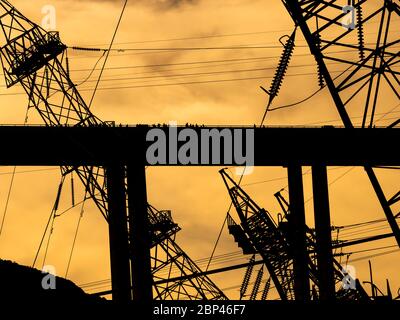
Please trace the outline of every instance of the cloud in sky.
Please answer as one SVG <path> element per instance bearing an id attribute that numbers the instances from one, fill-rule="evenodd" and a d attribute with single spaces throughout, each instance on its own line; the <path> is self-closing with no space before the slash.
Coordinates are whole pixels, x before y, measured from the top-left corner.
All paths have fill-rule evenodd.
<path id="1" fill-rule="evenodd" d="M 133 5 L 137 4 L 146 6 L 151 7 L 158 10 L 162 10 L 175 9 L 180 8 L 186 5 L 194 5 L 198 4 L 201 0 L 131 0 L 127 3 Z M 108 2 L 119 3 L 123 4 L 124 0 L 88 0 L 86 1 L 99 2 Z"/>

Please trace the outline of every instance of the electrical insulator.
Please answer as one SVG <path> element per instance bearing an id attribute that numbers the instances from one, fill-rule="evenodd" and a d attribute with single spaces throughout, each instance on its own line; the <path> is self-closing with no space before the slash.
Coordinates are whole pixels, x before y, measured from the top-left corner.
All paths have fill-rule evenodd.
<path id="1" fill-rule="evenodd" d="M 253 271 L 255 258 L 255 255 L 253 255 L 249 262 L 250 264 L 247 269 L 241 286 L 240 293 L 240 297 L 243 298 L 247 291 L 250 279 Z"/>
<path id="2" fill-rule="evenodd" d="M 273 100 L 278 94 L 291 59 L 294 50 L 295 44 L 295 38 L 296 28 L 290 37 L 286 35 L 280 38 L 279 40 L 284 47 L 283 53 L 282 54 L 276 71 L 270 87 L 269 91 L 263 88 L 262 89 L 269 94 L 269 101 L 268 105 L 272 105 L 271 104 Z M 284 44 L 283 40 L 284 38 L 288 38 Z"/>
<path id="3" fill-rule="evenodd" d="M 250 299 L 251 300 L 256 300 L 258 294 L 262 279 L 263 275 L 263 268 L 262 266 L 258 273 L 254 285 Z"/>
<path id="4" fill-rule="evenodd" d="M 362 24 L 363 18 L 363 14 L 361 4 L 359 4 L 356 11 L 357 15 L 356 17 L 357 19 L 357 25 L 359 50 L 359 54 L 360 60 L 364 60 L 365 56 L 365 50 L 364 33 L 363 22 Z"/>
<path id="5" fill-rule="evenodd" d="M 269 278 L 266 283 L 262 294 L 261 300 L 266 300 L 268 296 L 269 290 L 270 290 L 271 278 Z"/>

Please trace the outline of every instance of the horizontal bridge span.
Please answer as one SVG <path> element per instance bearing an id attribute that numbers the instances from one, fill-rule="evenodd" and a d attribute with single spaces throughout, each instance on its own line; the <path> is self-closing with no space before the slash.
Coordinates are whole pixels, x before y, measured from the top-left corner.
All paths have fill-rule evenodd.
<path id="1" fill-rule="evenodd" d="M 293 127 L 267 127 L 263 128 L 247 127 L 229 127 L 183 126 L 178 127 L 137 125 L 139 126 L 70 127 L 18 126 L 0 126 L 1 147 L 0 154 L 0 165 L 40 166 L 65 165 L 71 166 L 92 165 L 101 166 L 113 163 L 146 165 L 201 166 L 249 165 L 260 166 L 286 166 L 290 164 L 310 165 L 321 164 L 332 166 L 400 165 L 400 154 L 398 150 L 400 138 L 400 130 L 380 128 L 363 129 L 359 128 L 350 129 L 329 127 L 315 128 Z"/>

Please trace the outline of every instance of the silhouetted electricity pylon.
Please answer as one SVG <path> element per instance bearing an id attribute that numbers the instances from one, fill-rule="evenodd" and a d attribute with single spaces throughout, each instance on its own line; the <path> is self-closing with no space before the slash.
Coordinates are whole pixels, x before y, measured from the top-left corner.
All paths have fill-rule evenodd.
<path id="1" fill-rule="evenodd" d="M 343 124 L 347 129 L 357 126 L 355 119 L 361 119 L 360 127 L 365 128 L 373 128 L 381 120 L 397 108 L 400 100 L 400 83 L 398 67 L 400 60 L 398 46 L 400 42 L 397 26 L 400 13 L 399 1 L 385 0 L 374 1 L 368 0 L 356 0 L 348 1 L 347 5 L 343 7 L 343 1 L 316 1 L 295 0 L 293 1 L 282 1 L 294 22 L 296 28 L 301 30 L 318 67 L 320 85 L 328 89 Z M 387 219 L 398 245 L 400 246 L 400 230 L 395 217 L 399 209 L 400 191 L 395 192 L 389 196 L 385 195 L 390 191 L 383 188 L 372 166 L 365 166 L 365 170 Z M 331 62 L 336 66 L 342 66 L 342 72 L 334 77 Z M 387 126 L 388 129 L 398 127 L 400 123 L 400 119 L 397 118 Z M 388 109 L 387 102 L 396 104 L 392 110 Z"/>
<path id="2" fill-rule="evenodd" d="M 262 259 L 277 292 L 281 300 L 295 300 L 295 275 L 293 269 L 294 250 L 293 235 L 299 227 L 291 223 L 292 217 L 289 204 L 279 193 L 275 194 L 283 211 L 278 222 L 274 220 L 269 212 L 259 206 L 225 171 L 221 170 L 221 174 L 239 219 L 239 224 L 228 214 L 228 229 L 245 254 L 258 254 Z M 354 300 L 369 300 L 368 296 L 358 280 L 354 280 L 354 289 L 344 290 L 342 285 L 344 280 L 350 277 L 343 269 L 337 260 L 333 258 L 335 294 L 337 300 L 349 301 Z M 312 299 L 319 300 L 319 279 L 317 269 L 315 232 L 306 226 L 309 278 L 312 284 L 313 290 Z M 244 278 L 241 290 L 241 297 L 246 293 L 253 268 L 254 257 L 253 255 Z M 262 277 L 262 267 L 255 280 L 250 300 L 260 292 L 260 285 Z M 268 279 L 263 291 L 266 295 L 270 288 Z"/>
<path id="3" fill-rule="evenodd" d="M 48 32 L 27 18 L 21 13 L 9 2 L 5 0 L 0 0 L 1 52 L 1 58 L 6 84 L 8 88 L 18 84 L 22 86 L 29 98 L 29 108 L 35 108 L 47 126 L 71 125 L 76 126 L 106 126 L 111 124 L 102 121 L 96 117 L 92 113 L 70 78 L 68 68 L 67 47 L 61 42 L 58 32 Z M 165 281 L 158 285 L 153 281 L 153 297 L 157 299 L 226 299 L 225 296 L 207 276 L 199 274 L 199 269 L 196 265 L 175 242 L 175 234 L 180 228 L 173 223 L 171 215 L 148 206 L 148 220 L 150 224 L 150 241 L 153 254 L 151 273 L 154 279 L 168 280 L 172 275 L 168 270 L 175 270 L 174 276 L 180 276 L 194 274 L 189 280 L 174 282 Z M 110 224 L 109 191 L 111 181 L 107 176 L 103 167 L 61 167 L 62 175 L 66 175 L 72 172 L 76 172 L 88 192 L 104 217 Z M 127 233 L 134 232 L 127 225 L 130 218 L 127 211 L 128 207 L 124 206 L 119 213 L 119 218 L 123 220 L 115 223 L 126 229 Z M 135 298 L 130 291 L 134 283 L 127 283 L 123 285 L 127 292 L 121 293 L 121 288 L 114 288 L 113 280 L 113 291 L 118 297 L 123 296 L 125 300 Z M 126 169 L 122 168 L 121 172 L 113 172 L 112 175 L 121 174 L 126 189 L 128 189 Z M 141 244 L 133 243 L 132 237 L 127 234 L 124 240 L 130 249 Z M 127 190 L 117 190 L 117 194 L 127 197 Z M 131 261 L 127 261 L 132 267 L 138 262 L 129 257 Z M 131 274 L 125 280 L 134 282 Z M 115 255 L 111 252 L 112 268 Z"/>

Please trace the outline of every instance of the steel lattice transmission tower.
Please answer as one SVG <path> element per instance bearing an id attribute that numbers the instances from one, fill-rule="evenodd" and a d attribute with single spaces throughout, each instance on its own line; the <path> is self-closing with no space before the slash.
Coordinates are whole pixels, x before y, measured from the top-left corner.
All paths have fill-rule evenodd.
<path id="1" fill-rule="evenodd" d="M 392 110 L 387 110 L 389 106 L 384 101 L 390 101 L 398 106 L 400 98 L 399 43 L 398 20 L 400 13 L 399 1 L 385 0 L 374 1 L 360 0 L 342 1 L 288 0 L 283 3 L 294 22 L 296 29 L 300 29 L 318 66 L 319 78 L 320 85 L 327 87 L 345 128 L 352 128 L 356 126 L 356 119 L 361 119 L 361 128 L 373 128 L 379 119 L 378 115 L 388 115 Z M 395 217 L 399 215 L 400 191 L 395 191 L 384 189 L 373 167 L 365 166 L 366 172 L 398 244 L 400 247 L 400 230 Z M 334 77 L 330 62 L 341 66 L 345 71 Z M 388 129 L 398 127 L 400 123 L 398 118 L 387 126 Z"/>
<path id="2" fill-rule="evenodd" d="M 282 209 L 279 221 L 275 220 L 269 212 L 260 206 L 222 169 L 220 172 L 240 222 L 236 223 L 234 218 L 228 214 L 228 229 L 245 254 L 256 254 L 260 255 L 281 300 L 295 300 L 295 275 L 293 271 L 293 260 L 294 254 L 293 235 L 298 226 L 291 224 L 292 216 L 290 212 L 290 205 L 279 192 L 275 195 Z M 350 276 L 344 273 L 340 264 L 337 260 L 333 259 L 334 268 L 335 296 L 338 301 L 351 301 L 358 300 L 365 301 L 370 299 L 358 280 L 354 280 L 355 286 L 354 290 L 346 290 L 342 289 L 343 280 Z M 313 291 L 312 297 L 315 301 L 319 299 L 319 283 L 316 258 L 315 254 L 316 248 L 315 232 L 306 226 L 307 234 L 308 268 Z M 249 284 L 245 274 L 243 287 Z M 269 289 L 268 280 L 265 287 Z M 248 270 L 252 268 L 251 262 Z"/>
<path id="3" fill-rule="evenodd" d="M 69 125 L 74 126 L 107 126 L 111 124 L 102 121 L 92 114 L 69 75 L 66 53 L 67 47 L 61 42 L 58 32 L 48 32 L 27 18 L 21 13 L 9 2 L 5 0 L 0 0 L 1 52 L 1 60 L 8 89 L 17 84 L 21 85 L 29 98 L 29 103 L 28 107 L 36 109 L 47 126 Z M 166 281 L 171 275 L 168 270 L 175 270 L 174 276 L 185 276 L 199 272 L 199 268 L 184 252 L 175 242 L 175 235 L 179 228 L 173 221 L 171 215 L 148 206 L 147 210 L 151 233 L 150 238 L 152 254 L 151 259 L 152 263 L 151 274 L 153 278 L 153 295 L 155 299 L 226 299 L 226 297 L 208 277 L 203 275 L 195 276 L 189 280 L 173 283 Z M 63 176 L 76 171 L 87 192 L 110 225 L 109 191 L 110 185 L 107 178 L 109 174 L 103 167 L 61 167 Z M 122 210 L 120 217 L 128 221 L 128 225 L 124 226 L 127 230 L 125 241 L 132 251 L 135 244 L 128 235 L 132 228 L 132 222 L 126 211 Z M 128 189 L 126 169 L 122 168 L 120 173 L 125 185 L 125 189 Z M 154 281 L 162 279 L 166 282 L 158 285 Z M 128 283 L 124 285 L 129 291 L 133 283 Z M 114 293 L 118 296 L 123 295 L 113 288 Z M 114 265 L 112 260 L 111 267 L 112 277 Z M 131 269 L 136 261 L 130 261 Z M 131 292 L 129 299 L 134 298 Z M 127 195 L 126 191 L 122 190 L 123 194 Z"/>

